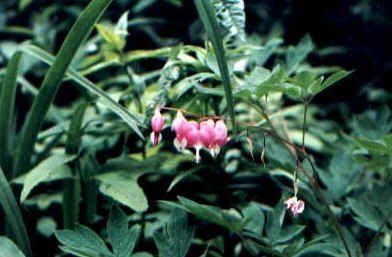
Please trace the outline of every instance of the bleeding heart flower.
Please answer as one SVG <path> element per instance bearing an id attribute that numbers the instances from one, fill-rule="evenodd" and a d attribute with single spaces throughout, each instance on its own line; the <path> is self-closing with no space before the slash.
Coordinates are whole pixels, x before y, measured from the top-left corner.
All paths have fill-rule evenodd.
<path id="1" fill-rule="evenodd" d="M 305 205 L 304 201 L 300 200 L 299 201 L 295 195 L 284 202 L 286 206 L 286 208 L 290 210 L 292 213 L 294 217 L 296 217 L 301 213 L 304 211 Z"/>
<path id="2" fill-rule="evenodd" d="M 177 150 L 181 152 L 182 151 L 186 148 L 187 144 L 186 134 L 188 130 L 192 128 L 192 125 L 188 125 L 188 122 L 183 115 L 181 111 L 178 111 L 176 117 L 173 121 L 172 124 L 171 129 L 175 131 L 176 135 L 176 138 L 175 138 L 173 143 Z"/>
<path id="3" fill-rule="evenodd" d="M 227 144 L 228 140 L 228 130 L 223 120 L 218 120 L 215 125 L 214 132 L 214 139 L 210 147 L 210 151 L 212 156 L 215 157 L 220 152 L 220 148 L 226 144 Z"/>
<path id="4" fill-rule="evenodd" d="M 202 145 L 206 148 L 210 149 L 212 146 L 214 142 L 215 134 L 215 129 L 214 131 L 215 126 L 215 122 L 213 120 L 209 119 L 209 120 L 201 122 L 200 125 L 200 138 Z"/>
<path id="5" fill-rule="evenodd" d="M 160 133 L 164 125 L 165 121 L 164 117 L 161 115 L 159 106 L 158 108 L 157 106 L 154 111 L 154 114 L 151 120 L 152 133 L 151 134 L 151 140 L 154 145 L 156 145 L 160 142 L 162 137 Z"/>

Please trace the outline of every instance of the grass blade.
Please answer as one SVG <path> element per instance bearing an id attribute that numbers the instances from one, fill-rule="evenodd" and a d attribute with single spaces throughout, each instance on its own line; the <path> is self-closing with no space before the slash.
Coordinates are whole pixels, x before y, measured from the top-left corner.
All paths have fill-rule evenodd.
<path id="1" fill-rule="evenodd" d="M 24 253 L 28 256 L 32 256 L 31 248 L 29 239 L 27 233 L 20 210 L 18 206 L 15 198 L 7 180 L 4 174 L 2 169 L 0 167 L 0 204 L 6 217 L 7 223 L 10 226 L 12 234 L 10 237 L 14 239 L 16 243 Z"/>
<path id="2" fill-rule="evenodd" d="M 79 85 L 83 87 L 98 96 L 100 101 L 108 108 L 114 112 L 138 134 L 140 138 L 144 139 L 144 137 L 137 126 L 142 124 L 141 123 L 136 116 L 135 116 L 122 106 L 110 97 L 106 92 L 102 90 L 98 87 L 92 82 L 70 67 L 67 71 L 67 75 L 74 81 Z M 53 55 L 44 50 L 32 45 L 27 44 L 22 47 L 21 50 L 26 53 L 33 56 L 42 61 L 50 65 L 53 64 L 55 59 Z"/>
<path id="3" fill-rule="evenodd" d="M 16 159 L 13 174 L 15 176 L 26 171 L 29 167 L 32 153 L 37 136 L 45 116 L 53 100 L 61 82 L 69 66 L 79 47 L 84 41 L 91 31 L 94 25 L 100 17 L 103 12 L 111 2 L 113 0 L 92 0 L 80 15 L 68 34 L 65 39 L 53 64 L 49 69 L 41 85 L 39 92 L 34 101 L 23 128 L 20 141 L 16 155 Z"/>
<path id="4" fill-rule="evenodd" d="M 11 170 L 9 158 L 10 156 L 9 140 L 13 134 L 11 131 L 11 126 L 13 119 L 15 99 L 16 87 L 16 82 L 18 73 L 19 65 L 21 59 L 22 53 L 20 52 L 16 52 L 9 61 L 4 79 L 1 87 L 0 104 L 0 164 L 3 168 L 6 175 L 6 177 L 10 178 L 11 174 L 10 175 Z"/>
<path id="5" fill-rule="evenodd" d="M 214 11 L 214 8 L 209 0 L 194 0 L 197 10 L 207 32 L 207 34 L 211 41 L 213 46 L 220 72 L 223 82 L 225 93 L 225 95 L 231 118 L 233 130 L 235 134 L 237 130 L 235 120 L 234 105 L 234 101 L 231 86 L 231 82 L 226 58 L 222 40 L 220 34 Z"/>

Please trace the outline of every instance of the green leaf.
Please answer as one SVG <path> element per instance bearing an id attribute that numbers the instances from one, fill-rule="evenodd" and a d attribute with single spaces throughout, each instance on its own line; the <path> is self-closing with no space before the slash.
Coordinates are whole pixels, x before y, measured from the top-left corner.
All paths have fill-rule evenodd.
<path id="1" fill-rule="evenodd" d="M 30 4 L 31 4 L 32 0 L 19 0 L 19 10 L 23 10 L 25 8 Z"/>
<path id="2" fill-rule="evenodd" d="M 240 215 L 233 210 L 223 210 L 217 207 L 208 205 L 200 204 L 186 198 L 178 196 L 179 200 L 187 211 L 193 214 L 197 217 L 207 220 L 209 222 L 225 227 L 233 232 L 240 232 L 244 226 L 244 222 Z"/>
<path id="3" fill-rule="evenodd" d="M 128 125 L 135 131 L 140 138 L 144 139 L 143 134 L 139 131 L 138 125 L 141 125 L 141 122 L 137 116 L 133 114 L 118 103 L 108 94 L 102 90 L 89 80 L 73 69 L 69 68 L 66 74 L 71 77 L 77 84 L 83 87 L 99 97 L 98 101 L 115 113 Z M 54 57 L 47 52 L 39 48 L 32 45 L 26 45 L 22 46 L 21 50 L 33 56 L 50 65 L 52 65 L 54 61 Z"/>
<path id="4" fill-rule="evenodd" d="M 11 134 L 12 136 L 11 125 L 14 120 L 13 116 L 14 114 L 15 99 L 16 89 L 16 82 L 18 74 L 19 66 L 22 54 L 19 52 L 14 53 L 7 66 L 5 77 L 3 78 L 1 90 L 0 101 L 0 164 L 4 171 L 7 177 L 11 177 L 11 168 L 9 163 L 11 162 L 10 155 L 10 140 L 12 140 Z"/>
<path id="5" fill-rule="evenodd" d="M 196 172 L 197 171 L 199 170 L 197 169 L 191 169 L 193 170 L 189 170 L 185 172 L 183 172 L 177 175 L 172 181 L 169 186 L 167 190 L 167 192 L 171 191 L 174 186 L 180 182 L 180 181 Z"/>
<path id="6" fill-rule="evenodd" d="M 6 218 L 8 226 L 11 228 L 11 235 L 15 240 L 18 246 L 22 249 L 26 256 L 31 257 L 32 255 L 29 238 L 27 234 L 26 228 L 24 224 L 23 219 L 15 198 L 13 194 L 10 186 L 1 168 L 0 169 L 0 204 L 2 208 Z M 4 249 L 1 246 L 0 249 Z"/>
<path id="7" fill-rule="evenodd" d="M 164 228 L 162 232 L 158 232 L 154 233 L 153 237 L 159 251 L 159 255 L 162 257 L 185 257 L 191 244 L 194 234 L 195 228 L 188 224 L 186 212 L 179 209 L 174 209 L 169 222 Z"/>
<path id="8" fill-rule="evenodd" d="M 287 71 L 289 75 L 293 73 L 297 67 L 299 63 L 306 59 L 307 55 L 312 51 L 313 51 L 314 47 L 313 43 L 309 35 L 306 35 L 305 37 L 301 39 L 301 40 L 296 47 L 289 47 L 288 52 L 287 50 L 286 61 Z"/>
<path id="9" fill-rule="evenodd" d="M 35 98 L 24 125 L 21 135 L 20 142 L 17 149 L 15 165 L 14 166 L 13 177 L 26 171 L 29 167 L 36 139 L 42 123 L 50 106 L 53 101 L 60 84 L 72 60 L 80 46 L 88 36 L 97 20 L 99 19 L 103 12 L 111 2 L 111 0 L 92 0 L 81 14 L 66 37 L 53 64 L 49 69 L 40 87 L 39 93 Z"/>
<path id="10" fill-rule="evenodd" d="M 95 25 L 99 33 L 105 40 L 110 45 L 115 49 L 118 51 L 122 51 L 126 43 L 124 39 L 118 34 L 115 31 L 115 30 L 107 26 L 99 24 L 97 24 Z"/>
<path id="11" fill-rule="evenodd" d="M 144 172 L 138 172 L 122 171 L 120 172 L 113 172 L 100 175 L 95 177 L 100 183 L 99 189 L 101 193 L 107 196 L 112 198 L 122 204 L 138 212 L 143 212 L 147 210 L 148 206 L 147 199 L 143 191 L 139 186 L 137 182 L 138 177 Z"/>
<path id="12" fill-rule="evenodd" d="M 392 133 L 387 135 L 386 135 L 382 137 L 383 141 L 387 148 L 389 154 L 392 155 Z"/>
<path id="13" fill-rule="evenodd" d="M 107 232 L 112 246 L 113 252 L 115 257 L 129 257 L 131 256 L 137 240 L 140 233 L 140 227 L 134 226 L 130 229 L 128 229 L 128 218 L 122 210 L 118 207 L 114 206 L 111 211 L 107 225 Z"/>
<path id="14" fill-rule="evenodd" d="M 372 140 L 361 138 L 354 138 L 353 141 L 361 147 L 367 150 L 368 152 L 378 154 L 388 154 L 389 152 L 388 148 L 384 145 L 374 140 Z"/>
<path id="15" fill-rule="evenodd" d="M 275 241 L 278 243 L 283 243 L 291 240 L 302 232 L 305 228 L 305 226 L 301 225 L 289 225 L 291 226 L 286 226 L 282 228 L 279 238 Z"/>
<path id="16" fill-rule="evenodd" d="M 391 109 L 387 105 L 383 105 L 382 107 L 375 110 L 374 109 L 370 109 L 358 115 L 355 115 L 352 123 L 352 127 L 354 131 L 354 134 L 360 137 L 364 137 L 370 139 L 379 139 L 390 132 L 392 128 L 392 120 Z"/>
<path id="17" fill-rule="evenodd" d="M 47 182 L 60 179 L 69 178 L 73 175 L 69 167 L 64 164 L 68 163 L 77 157 L 74 155 L 67 155 L 63 154 L 61 155 L 54 155 L 48 158 L 40 163 L 34 168 L 25 175 L 24 183 L 20 198 L 20 202 L 24 201 L 30 193 L 32 189 L 42 182 Z"/>
<path id="18" fill-rule="evenodd" d="M 137 252 L 131 255 L 133 256 L 130 257 L 154 257 L 153 255 L 147 252 Z"/>
<path id="19" fill-rule="evenodd" d="M 321 85 L 319 84 L 315 84 L 310 87 L 310 90 L 313 95 L 317 95 L 318 94 L 322 91 L 331 86 L 340 80 L 349 75 L 354 71 L 347 71 L 341 70 L 343 71 L 339 71 L 329 76 Z"/>
<path id="20" fill-rule="evenodd" d="M 250 58 L 254 58 L 256 62 L 259 66 L 263 66 L 265 63 L 276 50 L 283 42 L 284 41 L 280 38 L 271 38 L 273 39 L 269 40 L 263 48 L 257 52 L 255 56 Z"/>
<path id="21" fill-rule="evenodd" d="M 242 210 L 242 212 L 247 222 L 245 226 L 244 225 L 244 229 L 251 231 L 260 236 L 262 235 L 264 226 L 265 218 L 265 217 L 262 210 L 261 210 L 259 206 L 254 203 L 250 203 L 247 207 Z"/>
<path id="22" fill-rule="evenodd" d="M 272 211 L 267 212 L 267 217 L 265 225 L 265 231 L 269 241 L 271 245 L 274 245 L 277 241 L 278 243 L 281 234 L 283 221 L 286 211 L 285 205 L 284 205 L 282 201 L 280 201 L 275 207 Z"/>
<path id="23" fill-rule="evenodd" d="M 0 249 L 1 249 L 0 253 L 0 257 L 25 257 L 25 256 L 22 252 L 11 240 L 6 237 L 2 236 L 0 236 Z"/>
<path id="24" fill-rule="evenodd" d="M 378 230 L 381 225 L 383 221 L 382 222 L 383 219 L 379 212 L 373 207 L 371 203 L 366 203 L 363 199 L 349 198 L 348 197 L 347 202 L 349 208 L 358 216 L 354 216 L 354 219 L 360 224 L 374 231 L 378 231 Z"/>
<path id="25" fill-rule="evenodd" d="M 105 242 L 93 231 L 87 227 L 82 225 L 77 225 L 75 231 L 64 229 L 66 230 L 58 230 L 54 233 L 59 242 L 72 251 L 76 251 L 82 253 L 87 256 L 105 256 L 109 257 L 113 256 L 105 244 Z"/>
<path id="26" fill-rule="evenodd" d="M 225 96 L 231 119 L 234 134 L 237 133 L 236 122 L 235 124 L 234 102 L 231 85 L 231 81 L 229 73 L 228 66 L 221 36 L 216 19 L 214 12 L 214 8 L 209 0 L 194 0 L 196 7 L 205 29 L 206 29 L 208 36 L 211 41 L 216 55 L 217 61 L 222 78 L 225 91 Z"/>
<path id="27" fill-rule="evenodd" d="M 328 189 L 328 195 L 334 199 L 338 199 L 348 193 L 352 189 L 352 185 L 359 174 L 359 166 L 355 162 L 350 154 L 345 153 L 343 150 L 340 150 L 335 152 L 333 157 L 330 163 L 328 168 L 328 172 L 325 171 L 321 171 L 318 173 L 322 181 L 324 182 Z"/>

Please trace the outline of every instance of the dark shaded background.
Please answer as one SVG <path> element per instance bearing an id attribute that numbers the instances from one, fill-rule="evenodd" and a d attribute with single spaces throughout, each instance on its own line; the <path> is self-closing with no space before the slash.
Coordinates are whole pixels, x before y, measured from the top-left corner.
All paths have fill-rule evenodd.
<path id="1" fill-rule="evenodd" d="M 296 44 L 308 32 L 319 49 L 335 46 L 340 50 L 326 56 L 316 52 L 309 57 L 310 62 L 315 65 L 338 65 L 348 70 L 356 70 L 353 74 L 318 96 L 315 101 L 325 112 L 325 117 L 339 121 L 343 120 L 348 113 L 356 113 L 385 104 L 391 105 L 386 95 L 385 101 L 373 101 L 368 96 L 369 90 L 379 88 L 390 92 L 392 65 L 392 1 L 372 0 L 357 1 L 353 0 L 318 1 L 292 0 L 245 0 L 247 17 L 246 30 L 248 34 L 257 33 L 263 35 L 276 31 L 284 38 L 285 44 Z M 152 49 L 181 42 L 188 44 L 202 44 L 201 27 L 193 1 L 184 0 L 182 8 L 175 5 L 163 0 L 139 12 L 135 11 L 130 13 L 130 18 L 141 16 L 161 19 L 153 24 L 139 27 L 131 27 L 127 49 Z M 67 32 L 79 13 L 89 1 L 54 1 L 34 0 L 32 4 L 22 12 L 17 11 L 17 0 L 2 0 L 0 6 L 0 45 L 9 40 L 20 42 L 31 38 L 27 36 L 14 35 L 2 32 L 4 26 L 18 25 L 28 27 L 33 27 L 35 17 L 49 6 L 56 4 L 63 7 L 52 15 L 49 21 L 57 30 L 50 42 L 39 42 L 55 52 L 59 48 Z M 52 237 L 49 241 L 37 232 L 34 227 L 29 227 L 33 249 L 37 256 L 52 256 L 46 253 L 57 251 L 57 241 Z M 105 14 L 114 22 L 127 10 L 134 8 L 135 1 L 113 1 Z M 56 103 L 61 105 L 65 104 L 78 94 L 74 87 L 62 87 Z M 30 215 L 25 217 L 27 224 L 36 224 L 36 218 L 45 214 L 30 209 Z M 18 108 L 28 109 L 29 101 L 18 100 Z M 52 215 L 60 209 L 51 209 L 45 212 Z M 50 26 L 45 33 L 54 33 Z M 0 65 L 5 66 L 6 61 L 4 57 Z M 32 82 L 41 80 L 31 77 Z M 55 216 L 61 217 L 61 213 Z M 156 35 L 156 40 L 152 39 Z"/>

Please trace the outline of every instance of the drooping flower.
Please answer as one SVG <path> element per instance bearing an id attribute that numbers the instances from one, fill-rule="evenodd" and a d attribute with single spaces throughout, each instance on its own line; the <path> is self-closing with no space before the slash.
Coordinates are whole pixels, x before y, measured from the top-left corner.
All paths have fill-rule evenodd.
<path id="1" fill-rule="evenodd" d="M 211 119 L 206 120 L 208 121 L 202 121 L 200 124 L 200 139 L 203 146 L 204 147 L 208 149 L 210 149 L 212 146 L 214 142 L 215 136 L 215 122 Z"/>
<path id="2" fill-rule="evenodd" d="M 211 156 L 216 157 L 220 151 L 221 147 L 228 143 L 228 131 L 226 126 L 223 120 L 218 120 L 215 125 L 214 132 L 214 139 L 210 147 Z"/>
<path id="3" fill-rule="evenodd" d="M 177 150 L 181 152 L 182 151 L 186 148 L 187 144 L 186 133 L 191 127 L 192 126 L 187 125 L 188 122 L 183 115 L 181 111 L 178 111 L 176 117 L 173 121 L 171 127 L 171 129 L 175 131 L 176 135 L 176 136 L 173 143 Z"/>
<path id="4" fill-rule="evenodd" d="M 200 126 L 196 121 L 189 121 L 184 125 L 185 137 L 187 143 L 186 147 L 193 148 L 194 148 L 196 152 L 196 156 L 195 159 L 196 163 L 199 163 L 201 159 L 200 154 L 200 150 L 203 146 L 201 139 Z"/>
<path id="5" fill-rule="evenodd" d="M 286 208 L 290 210 L 292 213 L 294 217 L 296 217 L 301 213 L 304 211 L 305 205 L 304 201 L 300 200 L 298 200 L 296 196 L 293 196 L 285 201 Z"/>
<path id="6" fill-rule="evenodd" d="M 152 141 L 153 145 L 157 145 L 161 140 L 162 136 L 160 132 L 162 131 L 165 121 L 164 117 L 161 115 L 159 106 L 158 108 L 157 106 L 154 111 L 154 114 L 151 120 L 151 122 L 152 132 L 150 136 Z"/>

